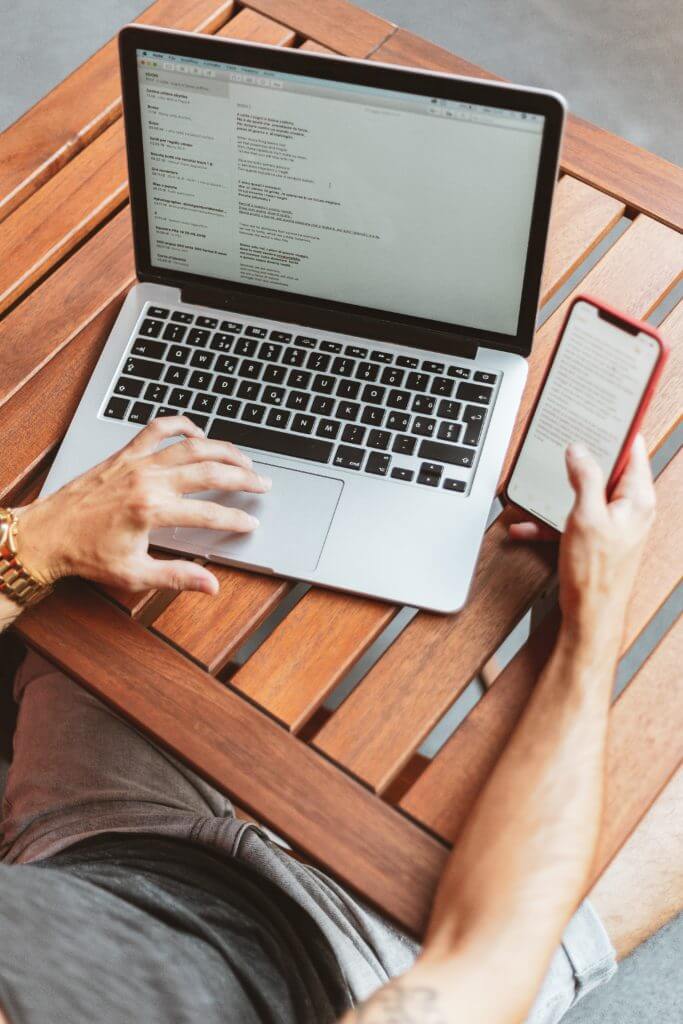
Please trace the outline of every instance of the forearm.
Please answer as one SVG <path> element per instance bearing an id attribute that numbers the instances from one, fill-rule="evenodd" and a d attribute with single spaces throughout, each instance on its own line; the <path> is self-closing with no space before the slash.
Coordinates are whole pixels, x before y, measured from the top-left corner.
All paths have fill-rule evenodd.
<path id="1" fill-rule="evenodd" d="M 11 625 L 19 615 L 22 610 L 21 606 L 4 595 L 0 592 L 0 634 Z"/>

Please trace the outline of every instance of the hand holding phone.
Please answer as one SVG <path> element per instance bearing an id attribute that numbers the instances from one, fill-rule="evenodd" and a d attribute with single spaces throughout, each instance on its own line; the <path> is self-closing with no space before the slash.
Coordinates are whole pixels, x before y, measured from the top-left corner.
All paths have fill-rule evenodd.
<path id="1" fill-rule="evenodd" d="M 574 498 L 565 463 L 565 451 L 570 444 L 580 442 L 591 452 L 603 472 L 609 496 L 626 464 L 632 443 L 663 367 L 668 351 L 659 333 L 647 324 L 636 321 L 587 296 L 578 296 L 570 307 L 552 360 L 512 471 L 506 492 L 508 500 L 541 522 L 560 532 L 564 529 Z"/>

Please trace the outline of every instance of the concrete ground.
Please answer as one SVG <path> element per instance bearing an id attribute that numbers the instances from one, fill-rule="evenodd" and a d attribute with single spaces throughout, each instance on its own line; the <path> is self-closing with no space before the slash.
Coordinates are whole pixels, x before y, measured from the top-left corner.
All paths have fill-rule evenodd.
<path id="1" fill-rule="evenodd" d="M 680 68 L 683 34 L 680 0 L 625 0 L 603 3 L 590 0 L 404 0 L 354 0 L 360 5 L 516 82 L 557 89 L 565 95 L 573 111 L 676 163 L 683 159 L 683 118 L 679 115 L 683 78 Z M 44 0 L 0 0 L 0 130 L 11 123 L 146 6 L 145 0 L 63 0 L 58 5 Z M 567 1024 L 671 1024 L 683 1018 L 683 917 L 642 946 L 623 966 L 611 985 L 592 994 L 566 1018 Z"/>

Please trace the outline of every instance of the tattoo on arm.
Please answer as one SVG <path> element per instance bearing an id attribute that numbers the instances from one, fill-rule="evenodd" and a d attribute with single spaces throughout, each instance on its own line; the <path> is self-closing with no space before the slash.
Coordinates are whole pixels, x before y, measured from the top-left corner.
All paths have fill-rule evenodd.
<path id="1" fill-rule="evenodd" d="M 380 990 L 368 1001 L 357 1007 L 351 1020 L 361 1024 L 448 1024 L 448 1017 L 437 989 L 423 986 L 412 986 L 397 980 Z"/>

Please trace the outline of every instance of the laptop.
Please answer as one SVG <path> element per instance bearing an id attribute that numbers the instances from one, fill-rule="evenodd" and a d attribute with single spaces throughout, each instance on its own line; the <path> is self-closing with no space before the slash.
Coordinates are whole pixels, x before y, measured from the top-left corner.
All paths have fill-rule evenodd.
<path id="1" fill-rule="evenodd" d="M 262 523 L 250 536 L 183 528 L 156 531 L 152 542 L 166 550 L 441 612 L 456 612 L 465 602 L 521 398 L 531 349 L 565 106 L 555 93 L 413 69 L 131 25 L 119 37 L 137 284 L 129 291 L 45 484 L 47 494 L 119 449 L 153 418 L 184 412 L 212 438 L 233 442 L 248 452 L 274 485 L 267 495 L 207 493 L 206 497 L 251 511 Z"/>

